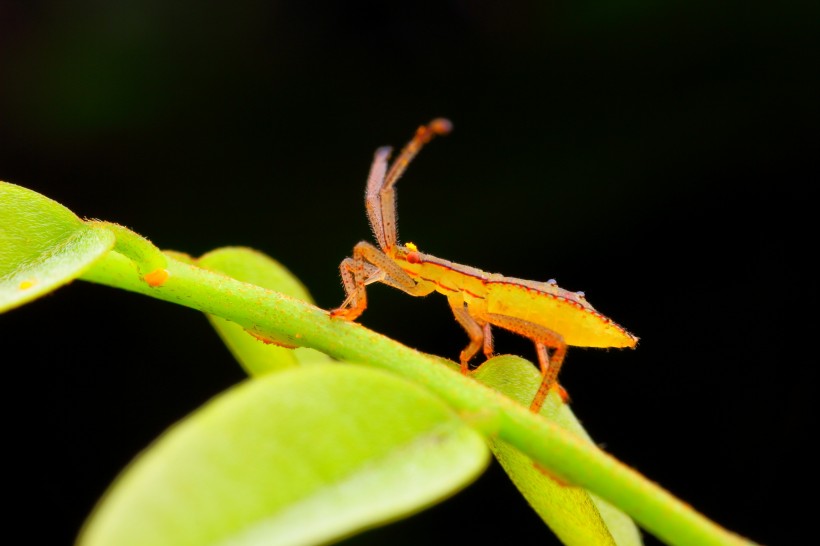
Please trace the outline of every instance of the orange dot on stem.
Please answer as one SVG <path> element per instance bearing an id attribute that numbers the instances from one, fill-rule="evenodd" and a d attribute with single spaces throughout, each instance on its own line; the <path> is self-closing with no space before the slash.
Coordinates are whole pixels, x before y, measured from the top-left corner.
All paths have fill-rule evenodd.
<path id="1" fill-rule="evenodd" d="M 165 283 L 170 276 L 169 272 L 165 269 L 160 268 L 153 271 L 145 275 L 144 278 L 145 282 L 150 286 L 154 287 L 158 287 Z"/>

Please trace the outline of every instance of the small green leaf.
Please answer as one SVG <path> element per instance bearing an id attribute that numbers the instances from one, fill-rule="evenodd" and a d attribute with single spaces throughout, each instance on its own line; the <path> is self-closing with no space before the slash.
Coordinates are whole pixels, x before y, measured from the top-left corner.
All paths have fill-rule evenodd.
<path id="1" fill-rule="evenodd" d="M 68 209 L 36 192 L 10 183 L 0 181 L 0 312 L 14 308 L 52 291 L 76 278 L 113 247 L 115 242 L 115 235 L 103 227 L 88 225 Z"/>
<path id="2" fill-rule="evenodd" d="M 206 269 L 222 273 L 241 281 L 250 283 L 312 303 L 312 298 L 302 283 L 277 261 L 258 251 L 244 247 L 226 247 L 207 252 L 194 263 Z M 291 349 L 264 342 L 259 338 L 253 336 L 240 326 L 225 319 L 211 315 L 206 315 L 227 347 L 248 373 L 254 376 L 295 366 L 301 364 L 326 363 L 333 361 L 328 356 L 312 349 L 302 348 Z"/>
<path id="3" fill-rule="evenodd" d="M 490 446 L 497 459 L 530 504 L 566 546 L 640 546 L 642 542 L 638 528 L 627 515 L 584 489 L 564 484 L 550 476 L 548 470 L 538 466 L 532 460 L 510 445 L 497 439 L 491 439 Z M 501 356 L 489 360 L 473 373 L 477 379 L 525 405 L 529 405 L 537 390 L 541 380 L 540 373 L 529 361 L 513 356 Z M 592 443 L 590 438 L 570 409 L 569 405 L 563 403 L 554 389 L 549 395 L 540 412 L 543 416 Z"/>
<path id="4" fill-rule="evenodd" d="M 100 503 L 81 534 L 78 546 L 120 546 L 281 545 L 314 544 L 335 540 L 418 511 L 450 495 L 473 480 L 487 465 L 489 452 L 482 436 L 468 427 L 444 402 L 417 385 L 384 372 L 352 365 L 300 367 L 250 380 L 218 397 L 167 432 L 123 473 Z"/>
<path id="5" fill-rule="evenodd" d="M 259 251 L 246 247 L 222 247 L 203 254 L 196 262 L 200 267 L 226 274 L 233 278 L 285 294 L 303 301 L 314 303 L 307 289 L 295 276 L 276 260 Z"/>

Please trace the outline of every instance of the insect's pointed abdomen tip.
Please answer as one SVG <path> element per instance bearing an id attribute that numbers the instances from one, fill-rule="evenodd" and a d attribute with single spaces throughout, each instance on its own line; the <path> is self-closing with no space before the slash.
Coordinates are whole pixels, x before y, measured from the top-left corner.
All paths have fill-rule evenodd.
<path id="1" fill-rule="evenodd" d="M 433 133 L 440 135 L 445 135 L 452 131 L 453 125 L 451 121 L 445 118 L 436 118 L 430 122 L 428 126 Z"/>

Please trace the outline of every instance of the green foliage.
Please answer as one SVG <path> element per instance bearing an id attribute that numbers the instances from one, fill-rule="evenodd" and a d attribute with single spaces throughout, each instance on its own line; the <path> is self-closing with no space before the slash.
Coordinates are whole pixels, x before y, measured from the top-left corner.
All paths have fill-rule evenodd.
<path id="1" fill-rule="evenodd" d="M 481 435 L 469 427 L 442 401 L 417 385 L 382 371 L 362 367 L 325 365 L 293 369 L 246 382 L 213 400 L 182 423 L 170 430 L 126 471 L 104 499 L 79 541 L 80 546 L 139 545 L 277 544 L 286 545 L 322 543 L 413 512 L 447 495 L 473 479 L 486 465 L 489 453 Z"/>
<path id="2" fill-rule="evenodd" d="M 494 454 L 518 488 L 534 509 L 562 541 L 569 546 L 610 545 L 633 546 L 642 544 L 640 533 L 632 520 L 625 514 L 602 499 L 582 488 L 570 487 L 550 476 L 548 472 L 512 446 L 497 438 L 489 438 L 489 444 Z M 529 404 L 536 392 L 541 381 L 540 374 L 531 363 L 518 357 L 506 355 L 493 358 L 484 363 L 474 374 L 475 378 L 501 392 L 524 405 Z M 564 404 L 557 391 L 553 389 L 540 411 L 541 415 L 592 443 L 590 438 L 568 406 Z"/>
<path id="3" fill-rule="evenodd" d="M 218 397 L 168 431 L 130 465 L 114 483 L 88 521 L 79 540 L 80 545 L 314 544 L 334 541 L 368 527 L 409 515 L 461 489 L 486 466 L 488 445 L 527 500 L 565 544 L 641 544 L 640 536 L 632 519 L 669 544 L 752 544 L 715 524 L 650 481 L 597 448 L 570 411 L 553 392 L 539 416 L 525 409 L 540 380 L 532 364 L 517 358 L 493 358 L 470 377 L 461 376 L 454 363 L 414 351 L 357 324 L 333 319 L 311 304 L 307 290 L 274 260 L 247 248 L 220 248 L 198 259 L 157 249 L 148 240 L 116 224 L 81 220 L 64 207 L 30 190 L 0 181 L 0 311 L 13 308 L 77 278 L 121 288 L 205 311 L 224 341 L 252 377 Z"/>
<path id="4" fill-rule="evenodd" d="M 220 272 L 242 281 L 250 283 L 312 303 L 312 299 L 306 288 L 280 264 L 271 258 L 255 250 L 241 247 L 218 248 L 196 259 L 196 264 L 208 270 Z M 224 342 L 249 375 L 257 375 L 303 364 L 328 362 L 330 359 L 324 354 L 312 349 L 297 347 L 292 349 L 271 344 L 260 343 L 260 339 L 250 336 L 247 331 L 237 324 L 213 315 L 207 316 Z"/>
<path id="5" fill-rule="evenodd" d="M 0 311 L 5 311 L 33 300 L 73 280 L 115 245 L 115 236 L 111 231 L 95 225 L 85 223 L 73 213 L 58 203 L 41 195 L 16 185 L 0 181 Z"/>

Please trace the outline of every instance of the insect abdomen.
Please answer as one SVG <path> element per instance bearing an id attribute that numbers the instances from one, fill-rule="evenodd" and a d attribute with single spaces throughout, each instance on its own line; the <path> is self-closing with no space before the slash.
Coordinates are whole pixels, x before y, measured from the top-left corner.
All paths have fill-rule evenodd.
<path id="1" fill-rule="evenodd" d="M 580 296 L 568 292 L 556 287 L 548 291 L 537 288 L 539 283 L 518 284 L 515 279 L 493 282 L 487 296 L 487 312 L 512 316 L 543 326 L 562 335 L 568 345 L 588 347 L 635 347 L 637 338 L 598 312 Z"/>

